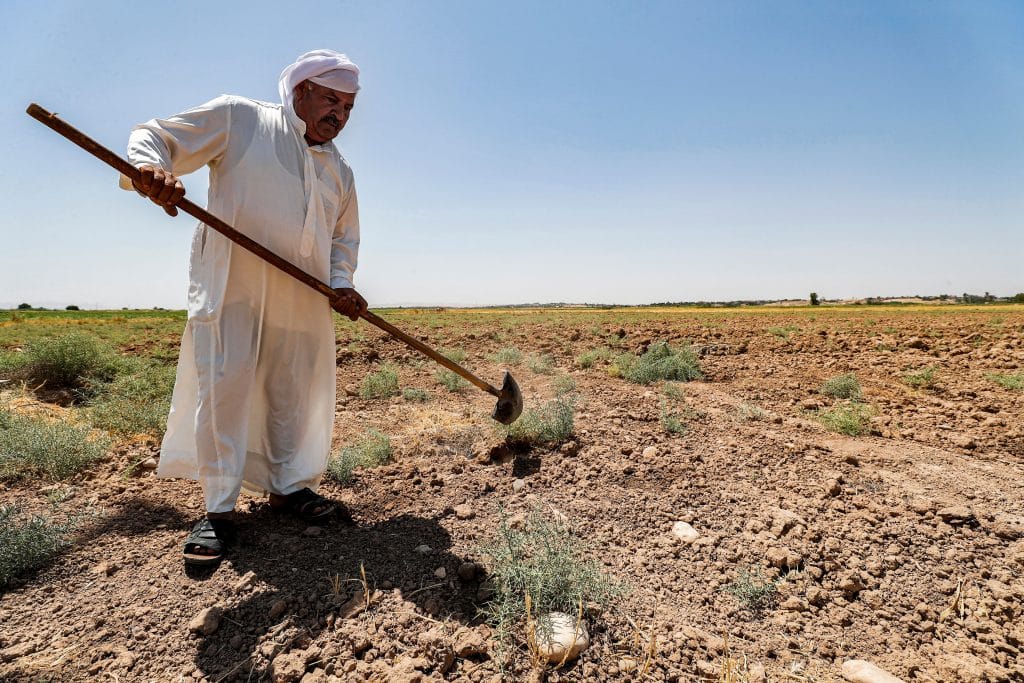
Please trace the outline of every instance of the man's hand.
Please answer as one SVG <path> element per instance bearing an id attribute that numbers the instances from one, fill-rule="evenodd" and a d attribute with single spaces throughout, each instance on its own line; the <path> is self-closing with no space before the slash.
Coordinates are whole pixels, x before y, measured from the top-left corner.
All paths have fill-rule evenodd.
<path id="1" fill-rule="evenodd" d="M 335 290 L 337 297 L 331 306 L 341 314 L 346 316 L 352 320 L 356 320 L 363 313 L 367 310 L 367 302 L 354 288 L 337 288 Z"/>
<path id="2" fill-rule="evenodd" d="M 155 203 L 163 207 L 166 213 L 171 216 L 176 216 L 178 212 L 175 206 L 185 195 L 185 189 L 182 183 L 171 173 L 150 165 L 143 165 L 138 168 L 142 176 L 138 182 L 133 182 L 134 187 L 140 192 L 147 196 Z"/>

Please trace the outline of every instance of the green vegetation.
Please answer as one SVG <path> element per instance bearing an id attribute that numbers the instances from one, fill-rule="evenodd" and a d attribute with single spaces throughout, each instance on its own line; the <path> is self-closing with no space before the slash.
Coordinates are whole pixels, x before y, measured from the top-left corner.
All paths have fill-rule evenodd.
<path id="1" fill-rule="evenodd" d="M 469 386 L 469 382 L 453 371 L 445 369 L 439 369 L 435 375 L 438 382 L 450 392 L 457 393 L 462 391 Z"/>
<path id="2" fill-rule="evenodd" d="M 552 388 L 554 389 L 556 396 L 560 396 L 573 393 L 576 391 L 577 387 L 575 380 L 569 375 L 558 375 L 552 382 Z"/>
<path id="3" fill-rule="evenodd" d="M 408 402 L 425 402 L 429 400 L 430 394 L 425 389 L 417 388 L 407 388 L 402 391 L 402 398 Z"/>
<path id="4" fill-rule="evenodd" d="M 761 407 L 749 403 L 743 402 L 738 405 L 736 410 L 737 414 L 737 418 L 741 421 L 760 421 L 766 419 L 767 414 Z"/>
<path id="5" fill-rule="evenodd" d="M 328 462 L 327 475 L 342 485 L 348 485 L 353 480 L 354 470 L 372 468 L 391 462 L 393 451 L 389 437 L 375 429 L 369 429 L 354 446 L 345 447 L 334 457 Z"/>
<path id="6" fill-rule="evenodd" d="M 399 395 L 399 387 L 398 374 L 392 366 L 386 364 L 379 370 L 368 374 L 364 379 L 360 388 L 360 397 L 366 399 L 377 399 L 393 397 Z"/>
<path id="7" fill-rule="evenodd" d="M 104 455 L 111 443 L 107 437 L 92 434 L 88 428 L 44 418 L 12 413 L 4 407 L 0 407 L 0 482 L 37 476 L 52 480 L 65 479 L 84 469 Z"/>
<path id="8" fill-rule="evenodd" d="M 759 613 L 775 606 L 777 598 L 777 588 L 778 582 L 768 580 L 763 575 L 759 567 L 755 567 L 752 572 L 750 568 L 740 570 L 736 579 L 724 588 L 725 592 L 734 596 L 743 608 L 755 613 Z"/>
<path id="9" fill-rule="evenodd" d="M 825 427 L 832 431 L 851 436 L 859 436 L 868 430 L 869 422 L 873 412 L 870 407 L 862 403 L 852 401 L 837 405 L 829 409 L 819 411 L 816 417 Z"/>
<path id="10" fill-rule="evenodd" d="M 506 347 L 501 349 L 491 357 L 492 361 L 498 364 L 509 366 L 515 366 L 520 364 L 523 360 L 523 355 L 521 351 L 514 347 Z"/>
<path id="11" fill-rule="evenodd" d="M 500 647 L 506 647 L 513 635 L 528 623 L 535 623 L 539 616 L 555 611 L 577 616 L 589 603 L 604 608 L 624 592 L 624 588 L 603 573 L 593 554 L 565 525 L 545 519 L 535 509 L 522 525 L 514 528 L 503 513 L 496 537 L 480 549 L 490 566 L 489 585 L 493 592 L 482 612 L 494 628 Z"/>
<path id="12" fill-rule="evenodd" d="M 1018 373 L 1014 374 L 1008 373 L 986 373 L 985 378 L 993 382 L 1006 389 L 1019 391 L 1024 390 L 1024 373 Z"/>
<path id="13" fill-rule="evenodd" d="M 683 400 L 684 396 L 682 390 L 678 384 L 674 382 L 666 382 L 663 388 L 663 394 L 669 400 L 677 402 Z"/>
<path id="14" fill-rule="evenodd" d="M 609 361 L 613 355 L 612 349 L 605 347 L 588 350 L 576 357 L 576 363 L 580 368 L 587 369 L 593 367 L 596 363 Z"/>
<path id="15" fill-rule="evenodd" d="M 462 349 L 457 348 L 455 349 L 447 349 L 443 348 L 438 351 L 444 356 L 456 363 L 461 364 L 465 362 L 467 358 L 466 352 Z"/>
<path id="16" fill-rule="evenodd" d="M 572 434 L 574 425 L 575 397 L 570 395 L 563 395 L 536 409 L 526 409 L 518 420 L 511 425 L 498 427 L 510 443 L 528 446 L 556 446 L 567 440 Z"/>
<path id="17" fill-rule="evenodd" d="M 533 372 L 540 374 L 554 374 L 554 362 L 550 355 L 544 354 L 531 354 L 526 357 L 526 366 Z"/>
<path id="18" fill-rule="evenodd" d="M 788 339 L 791 334 L 802 330 L 798 327 L 793 325 L 786 325 L 784 326 L 777 326 L 768 328 L 769 333 L 782 338 Z"/>
<path id="19" fill-rule="evenodd" d="M 820 390 L 822 394 L 839 399 L 859 400 L 862 394 L 860 385 L 856 377 L 851 373 L 832 377 L 823 384 Z"/>
<path id="20" fill-rule="evenodd" d="M 651 345 L 645 353 L 639 357 L 629 354 L 620 355 L 615 361 L 615 367 L 618 375 L 633 383 L 647 385 L 659 380 L 690 381 L 702 377 L 697 355 L 691 347 L 677 349 L 664 342 L 659 342 Z"/>
<path id="21" fill-rule="evenodd" d="M 117 375 L 111 382 L 100 387 L 89 405 L 88 414 L 91 422 L 96 426 L 122 436 L 130 436 L 138 434 L 148 434 L 160 439 L 165 430 L 175 378 L 175 368 L 139 359 L 123 359 Z"/>
<path id="22" fill-rule="evenodd" d="M 663 429 L 669 433 L 682 435 L 688 431 L 688 425 L 681 419 L 681 415 L 670 411 L 663 405 L 660 416 L 660 423 Z"/>
<path id="23" fill-rule="evenodd" d="M 934 386 L 936 379 L 936 367 L 927 367 L 919 370 L 906 373 L 903 378 L 905 383 L 909 386 L 915 388 L 921 388 L 926 389 Z"/>
<path id="24" fill-rule="evenodd" d="M 23 354 L 8 355 L 4 363 L 4 373 L 25 381 L 35 388 L 42 386 L 47 389 L 75 389 L 84 394 L 93 391 L 97 384 L 110 381 L 116 375 L 118 359 L 113 349 L 102 343 L 94 336 L 77 332 L 57 336 L 37 338 L 27 343 Z"/>
<path id="25" fill-rule="evenodd" d="M 0 590 L 6 589 L 18 577 L 42 567 L 64 547 L 69 544 L 66 538 L 74 524 L 58 524 L 39 516 L 25 517 L 16 506 L 0 506 Z"/>

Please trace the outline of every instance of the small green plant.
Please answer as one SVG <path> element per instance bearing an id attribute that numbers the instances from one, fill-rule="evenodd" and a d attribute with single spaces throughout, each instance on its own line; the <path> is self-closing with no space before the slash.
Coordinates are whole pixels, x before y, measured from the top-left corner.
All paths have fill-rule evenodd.
<path id="1" fill-rule="evenodd" d="M 869 422 L 873 412 L 869 406 L 856 402 L 849 402 L 836 405 L 829 409 L 819 411 L 817 418 L 825 427 L 832 431 L 851 436 L 859 436 L 868 430 Z"/>
<path id="2" fill-rule="evenodd" d="M 494 362 L 501 365 L 512 366 L 519 365 L 523 360 L 523 355 L 521 351 L 514 347 L 506 347 L 501 349 L 491 357 Z"/>
<path id="3" fill-rule="evenodd" d="M 111 444 L 106 436 L 92 434 L 89 429 L 64 422 L 26 415 L 19 415 L 0 407 L 0 481 L 40 476 L 53 480 L 65 479 L 84 469 L 104 455 Z"/>
<path id="4" fill-rule="evenodd" d="M 35 386 L 41 385 L 48 389 L 70 388 L 87 393 L 99 383 L 108 382 L 116 376 L 118 359 L 112 348 L 104 344 L 97 337 L 75 332 L 58 336 L 37 339 L 27 343 L 23 354 L 19 354 L 18 363 L 21 367 L 13 368 L 15 377 L 26 381 Z"/>
<path id="5" fill-rule="evenodd" d="M 677 383 L 673 382 L 666 382 L 663 388 L 663 395 L 669 400 L 676 402 L 683 400 L 684 396 L 683 391 Z"/>
<path id="6" fill-rule="evenodd" d="M 523 525 L 514 528 L 503 512 L 496 536 L 480 549 L 490 567 L 489 585 L 494 593 L 481 611 L 494 628 L 500 649 L 506 648 L 515 635 L 523 636 L 528 624 L 536 624 L 540 616 L 555 611 L 577 616 L 589 603 L 604 608 L 626 591 L 622 586 L 604 574 L 590 549 L 563 524 L 546 519 L 535 509 Z"/>
<path id="7" fill-rule="evenodd" d="M 430 394 L 425 389 L 417 388 L 407 388 L 402 391 L 402 398 L 408 402 L 425 402 L 429 400 Z"/>
<path id="8" fill-rule="evenodd" d="M 599 362 L 607 362 L 612 358 L 613 354 L 612 350 L 606 347 L 592 349 L 585 352 L 576 357 L 576 363 L 580 368 L 587 369 L 592 367 Z"/>
<path id="9" fill-rule="evenodd" d="M 660 423 L 663 429 L 669 433 L 682 435 L 688 431 L 688 425 L 684 422 L 679 414 L 671 412 L 664 406 L 661 411 L 660 419 Z"/>
<path id="10" fill-rule="evenodd" d="M 993 382 L 1006 389 L 1019 391 L 1024 390 L 1024 373 L 1018 373 L 1014 374 L 1006 373 L 986 373 L 985 378 Z"/>
<path id="11" fill-rule="evenodd" d="M 831 378 L 824 383 L 820 389 L 821 393 L 834 398 L 841 399 L 859 400 L 862 394 L 860 385 L 856 377 L 851 373 L 837 376 Z"/>
<path id="12" fill-rule="evenodd" d="M 760 613 L 775 606 L 777 598 L 777 582 L 771 581 L 764 577 L 759 567 L 741 569 L 736 579 L 724 587 L 724 591 L 734 596 L 743 608 L 755 613 Z"/>
<path id="13" fill-rule="evenodd" d="M 560 396 L 573 393 L 577 390 L 577 385 L 574 379 L 568 375 L 558 375 L 552 382 L 552 386 L 555 392 L 556 396 Z"/>
<path id="14" fill-rule="evenodd" d="M 781 338 L 788 339 L 792 333 L 800 332 L 800 328 L 793 325 L 787 325 L 783 326 L 769 327 L 768 332 Z"/>
<path id="15" fill-rule="evenodd" d="M 555 446 L 564 442 L 572 435 L 574 426 L 575 398 L 570 395 L 563 395 L 536 409 L 526 409 L 518 420 L 510 425 L 499 427 L 509 442 L 528 446 Z"/>
<path id="16" fill-rule="evenodd" d="M 467 355 L 463 349 L 447 349 L 443 348 L 438 351 L 446 357 L 456 363 L 460 364 L 466 361 Z"/>
<path id="17" fill-rule="evenodd" d="M 934 386 L 936 379 L 936 367 L 927 367 L 919 370 L 906 373 L 903 378 L 907 385 L 914 388 L 921 388 L 926 389 Z"/>
<path id="18" fill-rule="evenodd" d="M 697 355 L 691 347 L 674 348 L 666 342 L 659 342 L 651 345 L 645 353 L 638 357 L 631 354 L 625 354 L 618 357 L 614 363 L 618 375 L 633 383 L 647 385 L 659 380 L 690 381 L 702 377 Z"/>
<path id="19" fill-rule="evenodd" d="M 366 399 L 377 399 L 393 397 L 399 395 L 399 386 L 398 375 L 394 368 L 389 365 L 384 365 L 380 370 L 372 372 L 365 377 L 360 388 L 360 397 Z"/>
<path id="20" fill-rule="evenodd" d="M 342 485 L 350 485 L 355 470 L 377 467 L 391 461 L 393 451 L 389 437 L 375 429 L 369 429 L 354 446 L 342 448 L 340 452 L 329 461 L 327 469 L 328 475 Z"/>
<path id="21" fill-rule="evenodd" d="M 455 372 L 445 369 L 439 369 L 436 373 L 436 378 L 439 383 L 446 388 L 449 392 L 456 393 L 463 391 L 469 386 L 468 382 Z"/>
<path id="22" fill-rule="evenodd" d="M 554 374 L 554 362 L 550 355 L 544 354 L 529 354 L 526 358 L 526 366 L 533 372 L 540 374 Z"/>
<path id="23" fill-rule="evenodd" d="M 0 590 L 9 586 L 18 577 L 42 567 L 63 548 L 68 545 L 66 537 L 71 530 L 72 524 L 57 524 L 40 516 L 25 517 L 17 506 L 0 506 Z"/>
<path id="24" fill-rule="evenodd" d="M 740 421 L 761 421 L 767 418 L 767 413 L 761 407 L 749 403 L 743 402 L 736 407 L 737 417 Z"/>
<path id="25" fill-rule="evenodd" d="M 175 367 L 133 359 L 123 359 L 115 380 L 102 386 L 90 402 L 88 412 L 91 422 L 96 426 L 122 436 L 146 434 L 159 438 L 163 436 L 175 379 Z"/>

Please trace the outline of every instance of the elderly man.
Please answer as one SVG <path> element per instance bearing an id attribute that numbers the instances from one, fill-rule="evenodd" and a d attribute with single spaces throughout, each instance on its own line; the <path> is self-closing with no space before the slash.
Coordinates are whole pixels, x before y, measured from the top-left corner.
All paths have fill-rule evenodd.
<path id="1" fill-rule="evenodd" d="M 294 514 L 307 523 L 321 525 L 339 512 L 339 506 L 316 493 L 328 460 L 335 405 L 335 338 L 330 304 L 327 299 L 200 223 L 192 243 L 187 323 L 182 341 L 173 397 L 157 476 L 197 479 L 202 485 L 207 513 L 187 537 L 183 554 L 187 565 L 214 565 L 222 558 L 233 531 L 232 513 L 241 488 L 269 492 L 271 507 Z M 155 119 L 137 127 L 129 138 L 128 157 L 143 173 L 135 188 L 174 215 L 185 190 L 176 177 L 209 166 L 209 211 L 307 272 L 329 283 L 341 295 L 339 310 L 355 320 L 367 304 L 352 286 L 359 242 L 358 210 L 352 171 L 332 142 L 348 121 L 359 87 L 359 68 L 344 55 L 327 49 L 306 53 L 282 72 L 279 83 L 281 105 L 227 95 L 168 119 Z"/>

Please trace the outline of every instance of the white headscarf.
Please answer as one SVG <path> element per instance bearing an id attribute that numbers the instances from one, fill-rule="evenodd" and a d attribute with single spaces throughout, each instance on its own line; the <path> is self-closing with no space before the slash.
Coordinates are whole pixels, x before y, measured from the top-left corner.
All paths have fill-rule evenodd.
<path id="1" fill-rule="evenodd" d="M 311 80 L 327 87 L 347 93 L 356 93 L 359 89 L 358 77 L 360 69 L 344 54 L 328 49 L 308 51 L 283 70 L 279 78 L 279 91 L 285 114 L 297 133 L 297 141 L 304 157 L 304 179 L 307 202 L 306 214 L 300 244 L 300 254 L 308 257 L 312 252 L 318 226 L 323 227 L 326 221 L 319 179 L 316 173 L 313 158 L 314 151 L 302 139 L 306 131 L 305 123 L 295 113 L 293 100 L 294 88 L 305 80 Z"/>

